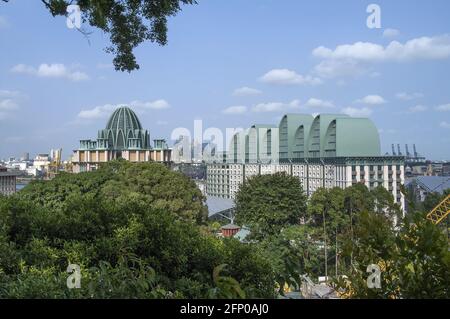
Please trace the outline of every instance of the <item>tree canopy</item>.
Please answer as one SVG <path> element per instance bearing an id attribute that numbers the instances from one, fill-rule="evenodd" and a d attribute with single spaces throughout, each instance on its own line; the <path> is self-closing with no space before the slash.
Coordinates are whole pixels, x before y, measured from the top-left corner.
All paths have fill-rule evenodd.
<path id="1" fill-rule="evenodd" d="M 278 173 L 271 175 L 258 175 L 250 178 L 241 185 L 236 197 L 236 221 L 249 227 L 254 237 L 261 238 L 270 235 L 278 234 L 282 228 L 300 222 L 300 218 L 306 216 L 306 196 L 298 179 L 283 173 Z"/>
<path id="2" fill-rule="evenodd" d="M 109 163 L 95 172 L 70 175 L 63 174 L 50 181 L 32 183 L 14 196 L 0 198 L 0 298 L 175 298 L 263 297 L 273 297 L 275 280 L 269 261 L 251 244 L 243 244 L 235 239 L 221 239 L 203 230 L 203 199 L 195 184 L 182 174 L 171 171 L 160 164 L 152 163 L 140 164 L 120 161 Z M 69 275 L 66 271 L 69 264 L 79 264 L 81 272 L 81 289 L 67 289 L 66 282 Z"/>
<path id="3" fill-rule="evenodd" d="M 99 29 L 109 35 L 111 44 L 105 51 L 114 54 L 113 64 L 117 70 L 130 72 L 140 68 L 133 51 L 140 44 L 145 41 L 150 41 L 162 45 L 167 45 L 167 21 L 168 17 L 176 15 L 182 9 L 182 5 L 189 5 L 196 4 L 197 0 L 143 0 L 139 1 L 133 0 L 78 0 L 77 5 L 79 6 L 82 17 L 82 22 Z M 48 11 L 54 16 L 67 16 L 67 6 L 73 4 L 73 1 L 67 0 L 41 0 Z M 79 30 L 86 34 L 86 30 Z M 10 0 L 2 0 L 6 3 Z"/>
<path id="4" fill-rule="evenodd" d="M 447 298 L 450 294 L 450 255 L 446 235 L 441 228 L 433 224 L 425 218 L 426 213 L 446 195 L 431 194 L 419 210 L 410 209 L 405 217 L 401 209 L 390 192 L 380 186 L 371 190 L 362 184 L 356 184 L 345 189 L 335 188 L 328 189 L 319 188 L 306 200 L 298 180 L 294 177 L 283 174 L 275 174 L 254 177 L 245 182 L 237 193 L 236 202 L 236 220 L 250 228 L 255 234 L 254 238 L 263 255 L 267 256 L 274 271 L 280 294 L 287 285 L 298 290 L 304 274 L 315 280 L 320 276 L 327 275 L 329 284 L 333 285 L 342 297 L 357 298 Z M 369 265 L 377 265 L 381 271 L 381 288 L 369 288 L 367 282 Z"/>

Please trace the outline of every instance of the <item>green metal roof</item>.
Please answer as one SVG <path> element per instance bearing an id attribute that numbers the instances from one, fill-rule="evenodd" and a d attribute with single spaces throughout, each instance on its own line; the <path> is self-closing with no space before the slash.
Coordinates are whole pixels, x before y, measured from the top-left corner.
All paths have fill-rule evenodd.
<path id="1" fill-rule="evenodd" d="M 325 138 L 327 131 L 331 123 L 338 118 L 348 117 L 348 115 L 342 114 L 320 114 L 315 117 L 311 127 L 308 139 L 307 150 L 308 154 L 307 157 L 325 157 Z"/>
<path id="2" fill-rule="evenodd" d="M 289 113 L 283 116 L 280 122 L 279 127 L 279 137 L 280 141 L 279 145 L 280 149 L 280 159 L 285 157 L 292 158 L 297 157 L 294 153 L 295 148 L 296 144 L 296 136 L 298 131 L 302 126 L 304 129 L 304 141 L 308 140 L 311 125 L 314 119 L 312 115 L 308 114 Z"/>
<path id="3" fill-rule="evenodd" d="M 130 130 L 142 130 L 142 126 L 138 118 L 134 112 L 128 107 L 123 106 L 116 109 L 110 117 L 107 124 L 106 129 L 127 131 Z"/>
<path id="4" fill-rule="evenodd" d="M 299 114 L 291 113 L 283 116 L 279 124 L 279 161 L 293 160 L 305 158 L 325 158 L 348 157 L 376 157 L 381 155 L 380 142 L 378 131 L 372 121 L 366 118 L 354 118 L 344 114 L 320 114 L 315 117 L 308 114 Z M 255 135 L 251 130 L 242 132 L 235 135 L 230 146 L 231 149 L 236 153 L 243 155 L 243 150 L 238 144 L 239 138 L 246 134 L 246 141 L 245 150 L 248 158 L 253 160 L 260 158 L 260 150 L 257 146 L 257 157 L 249 149 L 249 143 L 255 143 Z M 274 125 L 256 124 L 250 128 L 257 129 L 262 128 L 273 129 Z M 258 147 L 260 139 L 265 137 L 255 134 Z"/>
<path id="5" fill-rule="evenodd" d="M 339 157 L 345 156 L 349 157 L 358 156 L 380 156 L 381 152 L 379 134 L 377 129 L 372 121 L 366 118 L 340 118 L 336 120 L 336 156 Z"/>

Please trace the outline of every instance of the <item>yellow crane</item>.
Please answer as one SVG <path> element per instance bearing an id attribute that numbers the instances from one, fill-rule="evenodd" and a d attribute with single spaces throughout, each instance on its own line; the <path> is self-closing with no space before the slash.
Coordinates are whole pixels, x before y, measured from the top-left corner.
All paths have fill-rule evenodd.
<path id="1" fill-rule="evenodd" d="M 430 212 L 427 215 L 427 219 L 431 221 L 435 224 L 437 225 L 438 224 L 446 218 L 450 213 L 450 193 L 445 199 Z"/>

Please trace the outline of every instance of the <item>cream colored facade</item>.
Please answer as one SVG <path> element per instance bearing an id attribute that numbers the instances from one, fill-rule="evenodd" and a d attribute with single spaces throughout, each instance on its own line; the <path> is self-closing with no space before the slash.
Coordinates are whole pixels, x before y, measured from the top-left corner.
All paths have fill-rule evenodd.
<path id="1" fill-rule="evenodd" d="M 281 164 L 242 164 L 216 163 L 207 165 L 207 180 L 206 189 L 207 195 L 234 199 L 236 194 L 244 180 L 256 175 L 273 174 L 277 172 L 284 172 L 289 175 L 294 176 L 298 178 L 305 192 L 309 196 L 321 187 L 328 188 L 338 187 L 343 189 L 359 183 L 364 184 L 369 189 L 373 189 L 380 185 L 392 193 L 395 201 L 404 209 L 405 207 L 405 200 L 404 196 L 400 191 L 400 185 L 404 184 L 405 180 L 404 171 L 404 165 L 395 158 L 385 158 L 383 163 L 372 160 L 371 164 L 369 159 L 360 159 L 360 164 L 356 161 L 337 163 L 303 163 Z"/>
<path id="2" fill-rule="evenodd" d="M 151 150 L 130 150 L 118 152 L 111 150 L 75 150 L 72 158 L 73 172 L 76 173 L 90 171 L 98 169 L 100 164 L 116 159 L 121 158 L 131 162 L 148 162 L 152 161 L 166 163 L 171 161 L 171 149 L 153 149 Z"/>

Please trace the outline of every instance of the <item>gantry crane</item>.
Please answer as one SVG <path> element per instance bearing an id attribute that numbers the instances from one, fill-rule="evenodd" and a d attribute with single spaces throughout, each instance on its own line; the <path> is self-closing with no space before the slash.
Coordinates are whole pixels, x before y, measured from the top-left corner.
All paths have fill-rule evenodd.
<path id="1" fill-rule="evenodd" d="M 450 213 L 450 193 L 446 198 L 429 213 L 427 215 L 427 219 L 431 221 L 436 225 L 443 221 Z"/>

